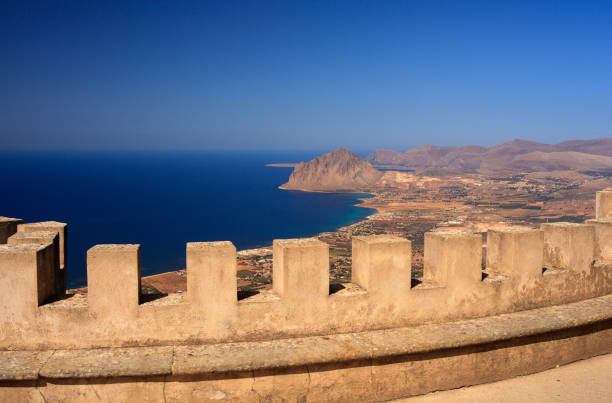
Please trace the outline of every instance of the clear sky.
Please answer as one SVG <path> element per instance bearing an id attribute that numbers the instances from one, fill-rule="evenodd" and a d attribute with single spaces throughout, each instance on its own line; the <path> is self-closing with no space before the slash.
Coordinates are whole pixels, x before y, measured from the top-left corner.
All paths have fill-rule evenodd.
<path id="1" fill-rule="evenodd" d="M 388 148 L 400 150 L 423 143 L 443 145 L 488 144 L 519 138 L 552 143 L 565 140 L 612 136 L 612 0 L 603 1 L 310 1 L 306 2 L 156 1 L 3 0 L 0 4 L 0 149 L 330 149 L 341 145 L 357 150 Z"/>

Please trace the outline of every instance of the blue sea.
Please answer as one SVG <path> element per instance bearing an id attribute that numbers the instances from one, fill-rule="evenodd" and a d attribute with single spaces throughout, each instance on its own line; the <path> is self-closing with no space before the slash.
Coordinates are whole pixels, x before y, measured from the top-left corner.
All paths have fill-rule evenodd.
<path id="1" fill-rule="evenodd" d="M 1 152 L 2 194 L 0 201 L 0 215 L 21 218 L 28 222 L 52 220 L 68 223 L 68 286 L 75 287 L 86 285 L 86 251 L 95 244 L 114 243 L 137 243 L 142 245 L 142 275 L 149 275 L 185 268 L 185 242 L 229 240 L 240 250 L 268 245 L 276 238 L 308 237 L 359 221 L 372 214 L 373 210 L 354 206 L 359 200 L 370 196 L 362 194 L 329 194 L 279 190 L 278 186 L 286 182 L 293 168 L 265 167 L 268 162 L 297 162 L 312 159 L 318 153 L 296 152 L 186 152 Z"/>

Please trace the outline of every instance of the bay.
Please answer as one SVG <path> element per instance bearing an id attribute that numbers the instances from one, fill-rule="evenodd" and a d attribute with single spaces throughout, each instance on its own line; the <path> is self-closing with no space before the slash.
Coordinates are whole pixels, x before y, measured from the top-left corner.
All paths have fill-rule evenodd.
<path id="1" fill-rule="evenodd" d="M 306 161 L 320 153 L 314 152 L 261 151 L 246 152 L 228 151 L 189 151 L 57 152 L 0 152 L 0 169 L 3 173 L 0 215 L 21 218 L 26 222 L 53 220 L 68 223 L 68 286 L 75 287 L 86 285 L 86 251 L 96 244 L 117 243 L 141 243 L 142 276 L 185 268 L 185 242 L 230 240 L 240 250 L 268 245 L 276 238 L 308 237 L 362 220 L 375 211 L 354 205 L 369 194 L 319 193 L 279 190 L 278 186 L 288 179 L 292 168 L 266 167 L 266 163 Z"/>

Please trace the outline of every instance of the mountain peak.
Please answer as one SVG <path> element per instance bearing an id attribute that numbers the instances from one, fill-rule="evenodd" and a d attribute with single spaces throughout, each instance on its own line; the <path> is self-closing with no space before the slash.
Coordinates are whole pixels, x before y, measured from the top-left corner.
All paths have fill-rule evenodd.
<path id="1" fill-rule="evenodd" d="M 318 158 L 327 157 L 335 157 L 333 158 L 342 157 L 347 157 L 362 158 L 357 155 L 348 149 L 344 147 L 340 147 L 328 153 L 322 155 Z"/>
<path id="2" fill-rule="evenodd" d="M 287 183 L 281 186 L 282 189 L 306 190 L 315 191 L 332 191 L 345 190 L 350 191 L 362 189 L 375 184 L 383 173 L 373 168 L 370 163 L 346 148 L 341 147 L 337 149 L 317 157 L 308 162 L 298 164 L 292 173 Z"/>

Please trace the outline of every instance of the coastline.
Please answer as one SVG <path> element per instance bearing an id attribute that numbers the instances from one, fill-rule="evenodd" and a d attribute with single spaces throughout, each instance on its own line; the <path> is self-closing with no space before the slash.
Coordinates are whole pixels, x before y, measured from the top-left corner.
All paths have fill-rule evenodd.
<path id="1" fill-rule="evenodd" d="M 386 173 L 384 188 L 349 192 L 357 195 L 352 203 L 355 207 L 372 209 L 354 221 L 331 230 L 317 233 L 313 236 L 330 245 L 330 287 L 350 282 L 352 262 L 352 236 L 387 234 L 397 236 L 410 240 L 412 244 L 412 277 L 418 280 L 422 276 L 425 233 L 434 230 L 465 230 L 481 233 L 491 228 L 517 226 L 536 228 L 541 222 L 573 221 L 593 216 L 592 191 L 612 186 L 612 178 L 598 178 L 582 183 L 583 177 L 568 177 L 561 180 L 552 181 L 544 177 L 523 174 L 506 177 L 489 177 L 469 175 L 460 175 L 442 178 L 417 176 L 411 173 Z M 271 286 L 272 248 L 268 244 L 254 249 L 243 249 L 238 253 L 237 272 L 239 294 L 258 292 Z M 162 292 L 177 292 L 157 280 L 166 276 L 182 276 L 185 284 L 185 270 L 158 275 L 153 280 L 143 276 L 143 284 L 150 284 Z M 301 190 L 290 191 L 310 193 L 341 193 L 345 192 Z M 570 203 L 565 196 L 568 190 L 581 197 L 573 197 Z"/>
<path id="2" fill-rule="evenodd" d="M 237 270 L 239 299 L 251 292 L 271 287 L 272 251 L 272 244 L 270 243 L 254 248 L 237 250 Z M 176 293 L 182 293 L 186 291 L 186 268 L 141 277 L 143 294 Z M 340 191 L 324 191 L 296 190 L 292 189 L 289 191 L 301 191 L 311 193 L 326 193 L 366 195 L 371 197 L 359 197 L 352 206 L 372 210 L 370 214 L 352 223 L 340 226 L 332 231 L 321 231 L 311 237 L 315 238 L 343 238 L 354 228 L 368 222 L 373 217 L 380 213 L 379 208 L 366 205 L 369 199 L 376 197 L 376 193 L 372 192 Z M 342 248 L 337 248 L 338 244 L 332 243 L 330 247 L 330 257 L 345 260 L 350 257 L 350 249 Z M 74 293 L 85 293 L 88 287 L 80 287 L 69 290 Z M 338 283 L 332 272 L 330 283 Z M 342 282 L 347 282 L 350 278 L 344 278 Z"/>
<path id="3" fill-rule="evenodd" d="M 301 163 L 268 163 L 264 165 L 267 167 L 271 167 L 290 168 L 294 168 Z"/>

